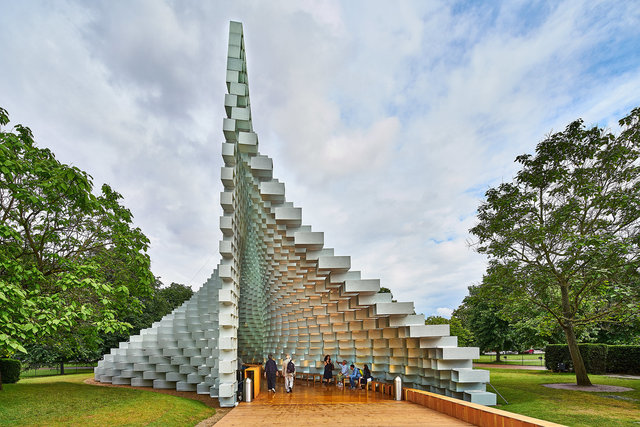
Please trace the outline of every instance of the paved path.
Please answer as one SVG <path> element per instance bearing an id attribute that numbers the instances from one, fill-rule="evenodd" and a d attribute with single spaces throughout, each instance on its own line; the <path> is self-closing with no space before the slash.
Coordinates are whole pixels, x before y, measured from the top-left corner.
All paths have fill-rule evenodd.
<path id="1" fill-rule="evenodd" d="M 293 393 L 285 393 L 280 382 L 276 393 L 263 391 L 250 403 L 241 403 L 215 424 L 218 426 L 263 426 L 267 425 L 308 426 L 335 426 L 344 424 L 351 426 L 467 426 L 472 425 L 411 402 L 392 400 L 387 396 L 371 391 L 342 389 L 334 386 L 308 385 L 303 381 L 297 380 Z"/>

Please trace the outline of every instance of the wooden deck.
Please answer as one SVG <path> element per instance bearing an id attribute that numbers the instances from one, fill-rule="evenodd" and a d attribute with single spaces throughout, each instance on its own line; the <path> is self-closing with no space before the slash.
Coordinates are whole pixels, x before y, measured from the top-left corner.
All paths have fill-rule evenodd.
<path id="1" fill-rule="evenodd" d="M 266 392 L 266 382 L 263 380 L 263 389 L 256 399 L 249 403 L 243 402 L 233 409 L 216 424 L 220 426 L 259 426 L 274 425 L 303 426 L 330 425 L 335 426 L 343 424 L 351 426 L 465 426 L 472 425 L 411 402 L 391 400 L 389 397 L 377 392 L 339 388 L 334 385 L 327 386 L 296 380 L 293 393 L 286 393 L 281 379 L 277 384 L 277 393 Z"/>

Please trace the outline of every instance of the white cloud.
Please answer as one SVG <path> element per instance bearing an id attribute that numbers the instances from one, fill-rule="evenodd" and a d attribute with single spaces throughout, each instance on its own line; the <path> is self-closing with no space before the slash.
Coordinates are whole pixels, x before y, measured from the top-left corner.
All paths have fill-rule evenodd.
<path id="1" fill-rule="evenodd" d="M 553 3 L 507 2 L 478 6 L 473 3 L 425 2 L 167 2 L 136 1 L 130 2 L 9 3 L 0 17 L 0 38 L 4 59 L 0 84 L 1 102 L 14 121 L 31 125 L 40 144 L 52 148 L 58 158 L 91 172 L 97 185 L 105 181 L 122 193 L 138 224 L 150 238 L 154 273 L 167 282 L 175 281 L 200 286 L 217 263 L 219 202 L 225 57 L 229 19 L 244 22 L 254 126 L 259 135 L 261 152 L 274 158 L 274 175 L 286 184 L 288 199 L 303 208 L 303 221 L 325 234 L 325 241 L 339 254 L 352 256 L 352 265 L 367 278 L 379 277 L 399 301 L 415 301 L 417 311 L 430 315 L 460 304 L 468 286 L 481 280 L 486 260 L 466 246 L 478 203 L 487 187 L 513 176 L 515 155 L 531 151 L 550 129 L 559 130 L 578 117 L 615 128 L 615 121 L 639 103 L 640 57 L 635 47 L 640 44 L 640 12 L 633 2 L 569 2 Z"/>
<path id="2" fill-rule="evenodd" d="M 436 309 L 436 315 L 441 316 L 446 318 L 450 318 L 453 312 L 453 309 L 444 307 L 440 307 Z"/>

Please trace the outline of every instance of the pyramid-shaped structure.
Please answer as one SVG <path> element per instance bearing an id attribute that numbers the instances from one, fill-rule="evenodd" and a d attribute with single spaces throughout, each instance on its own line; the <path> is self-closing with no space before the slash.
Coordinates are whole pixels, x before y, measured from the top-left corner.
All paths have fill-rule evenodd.
<path id="1" fill-rule="evenodd" d="M 404 386 L 426 390 L 482 404 L 496 404 L 495 394 L 485 391 L 490 372 L 472 369 L 472 359 L 480 357 L 478 348 L 457 348 L 457 337 L 449 335 L 449 325 L 424 325 L 424 314 L 415 314 L 413 302 L 392 302 L 390 293 L 379 293 L 380 282 L 351 269 L 350 256 L 335 255 L 334 249 L 324 247 L 323 234 L 302 223 L 302 210 L 285 200 L 285 184 L 272 177 L 272 159 L 258 152 L 258 135 L 253 131 L 242 24 L 232 21 L 230 25 L 226 81 L 223 156 L 225 166 L 220 170 L 224 191 L 219 195 L 223 213 L 219 222 L 223 237 L 219 244 L 220 263 L 206 283 L 183 305 L 106 355 L 95 370 L 95 379 L 102 382 L 192 391 L 218 398 L 222 407 L 236 405 L 238 357 L 246 363 L 263 363 L 270 352 L 278 358 L 285 353 L 291 353 L 299 373 L 323 373 L 323 356 L 328 353 L 335 360 L 346 360 L 359 366 L 368 364 L 375 379 L 390 381 L 400 375 Z"/>

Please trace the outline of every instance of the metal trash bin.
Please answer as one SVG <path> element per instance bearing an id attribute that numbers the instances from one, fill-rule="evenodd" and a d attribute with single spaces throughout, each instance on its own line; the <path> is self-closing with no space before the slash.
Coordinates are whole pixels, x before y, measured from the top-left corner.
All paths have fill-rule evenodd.
<path id="1" fill-rule="evenodd" d="M 401 377 L 397 376 L 394 381 L 395 391 L 395 400 L 402 400 L 402 382 Z"/>
<path id="2" fill-rule="evenodd" d="M 251 378 L 246 378 L 244 384 L 244 391 L 243 389 L 244 394 L 244 398 L 245 402 L 251 402 L 253 397 L 253 391 L 252 382 Z"/>

